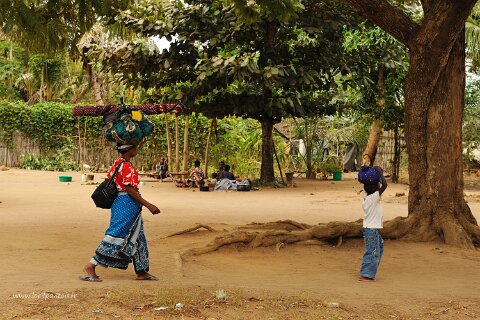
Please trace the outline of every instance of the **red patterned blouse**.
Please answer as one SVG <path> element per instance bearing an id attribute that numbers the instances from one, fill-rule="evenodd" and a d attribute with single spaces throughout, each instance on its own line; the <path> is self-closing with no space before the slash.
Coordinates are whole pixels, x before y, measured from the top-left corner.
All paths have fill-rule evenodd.
<path id="1" fill-rule="evenodd" d="M 130 162 L 126 162 L 123 158 L 119 157 L 114 163 L 108 172 L 107 178 L 110 178 L 113 174 L 118 164 L 122 161 L 124 161 L 120 167 L 120 168 L 115 178 L 117 188 L 121 193 L 126 191 L 125 185 L 131 185 L 133 188 L 138 189 L 139 183 L 139 176 L 137 171 L 134 167 Z"/>

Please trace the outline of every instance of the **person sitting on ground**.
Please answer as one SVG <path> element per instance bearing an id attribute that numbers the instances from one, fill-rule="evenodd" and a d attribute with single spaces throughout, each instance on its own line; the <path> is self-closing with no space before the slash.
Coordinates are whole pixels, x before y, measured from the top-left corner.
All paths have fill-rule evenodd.
<path id="1" fill-rule="evenodd" d="M 212 174 L 212 178 L 208 181 L 211 182 L 208 184 L 215 186 L 216 182 L 217 184 L 218 178 L 218 174 L 219 173 L 215 172 Z"/>
<path id="2" fill-rule="evenodd" d="M 231 180 L 235 180 L 234 174 L 230 172 L 230 166 L 231 165 L 225 164 L 222 171 L 218 173 L 218 180 L 227 179 Z"/>
<path id="3" fill-rule="evenodd" d="M 194 163 L 194 167 L 190 172 L 191 187 L 196 187 L 200 185 L 202 185 L 204 184 L 199 182 L 203 182 L 204 176 L 204 174 L 201 168 L 200 167 L 200 162 L 197 158 Z"/>
<path id="4" fill-rule="evenodd" d="M 235 177 L 233 173 L 231 172 L 230 171 L 230 165 L 226 164 L 225 167 L 226 178 L 230 180 L 235 180 Z"/>
<path id="5" fill-rule="evenodd" d="M 159 176 L 160 179 L 164 179 L 171 175 L 170 174 L 168 168 L 168 164 L 165 158 L 165 157 L 162 156 L 160 159 L 159 163 L 157 166 L 157 168 Z"/>
<path id="6" fill-rule="evenodd" d="M 219 162 L 217 174 L 217 179 L 221 179 L 220 177 L 222 173 L 223 172 L 224 172 L 225 163 L 223 160 Z"/>

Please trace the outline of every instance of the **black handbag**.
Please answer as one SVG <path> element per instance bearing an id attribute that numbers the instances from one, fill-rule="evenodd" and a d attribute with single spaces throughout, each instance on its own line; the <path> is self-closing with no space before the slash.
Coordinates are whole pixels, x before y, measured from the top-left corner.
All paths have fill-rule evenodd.
<path id="1" fill-rule="evenodd" d="M 91 197 L 97 207 L 104 209 L 110 209 L 117 195 L 118 191 L 115 182 L 115 177 L 117 174 L 120 167 L 124 161 L 117 165 L 116 169 L 110 179 L 106 179 L 96 188 Z"/>

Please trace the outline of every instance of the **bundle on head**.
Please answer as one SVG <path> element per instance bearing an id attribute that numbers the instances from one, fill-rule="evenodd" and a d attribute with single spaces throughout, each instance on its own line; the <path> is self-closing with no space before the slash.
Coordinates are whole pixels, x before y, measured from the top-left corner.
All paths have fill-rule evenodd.
<path id="1" fill-rule="evenodd" d="M 358 174 L 358 181 L 364 184 L 378 184 L 381 180 L 380 174 L 372 167 L 364 164 Z"/>
<path id="2" fill-rule="evenodd" d="M 146 137 L 152 133 L 154 129 L 154 125 L 142 111 L 129 109 L 125 107 L 112 116 L 106 119 L 105 120 L 104 134 L 107 140 L 116 142 L 121 144 L 136 145 L 140 144 Z"/>

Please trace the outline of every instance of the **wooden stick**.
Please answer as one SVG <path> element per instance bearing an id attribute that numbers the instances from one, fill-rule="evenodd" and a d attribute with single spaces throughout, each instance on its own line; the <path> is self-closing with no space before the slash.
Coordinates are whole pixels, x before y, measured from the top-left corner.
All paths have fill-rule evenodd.
<path id="1" fill-rule="evenodd" d="M 216 232 L 216 230 L 211 227 L 207 225 L 202 224 L 198 224 L 195 226 L 181 231 L 168 235 L 166 238 L 184 234 L 192 232 L 197 230 L 201 228 L 203 228 L 211 232 Z"/>

